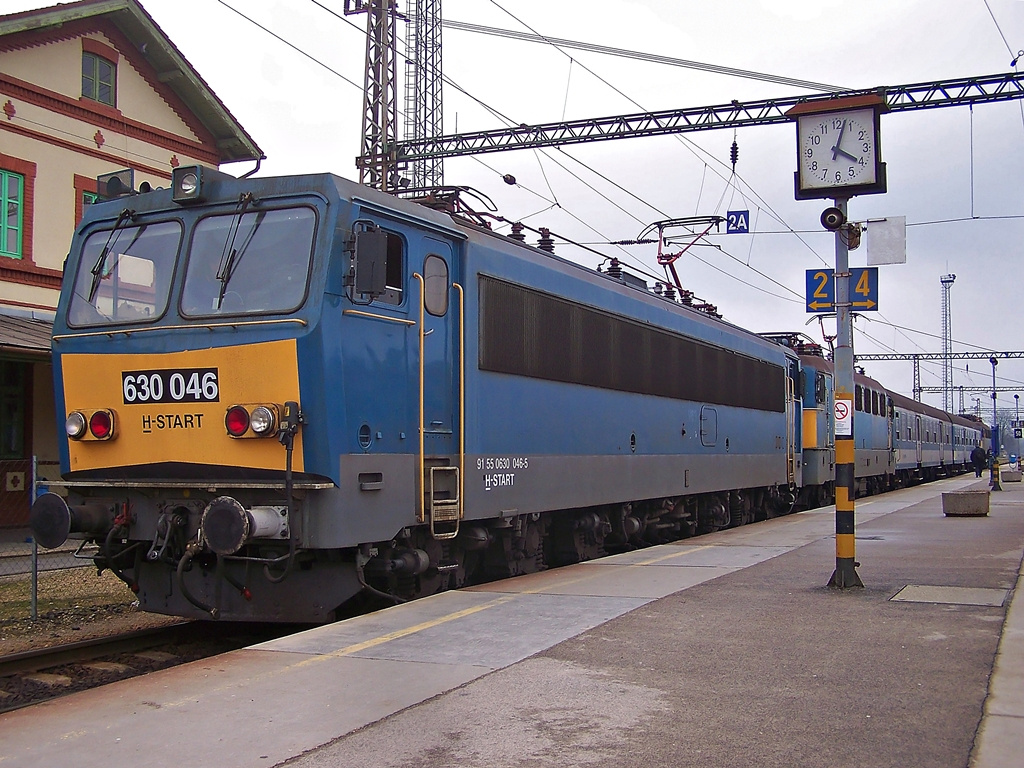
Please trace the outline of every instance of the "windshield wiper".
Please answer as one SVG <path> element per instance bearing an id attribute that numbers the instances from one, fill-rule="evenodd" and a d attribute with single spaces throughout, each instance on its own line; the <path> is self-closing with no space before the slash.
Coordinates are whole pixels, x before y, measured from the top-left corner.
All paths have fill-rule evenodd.
<path id="1" fill-rule="evenodd" d="M 110 252 L 115 245 L 122 231 L 122 226 L 135 217 L 135 211 L 125 208 L 119 215 L 91 271 L 92 278 L 87 301 L 91 304 L 94 299 L 100 283 L 104 277 L 106 260 Z M 133 242 L 138 239 L 140 232 L 134 237 Z"/>
<path id="2" fill-rule="evenodd" d="M 226 242 L 216 276 L 221 283 L 218 295 L 216 309 L 220 311 L 230 281 L 241 260 L 266 216 L 266 211 L 261 210 L 256 213 L 253 225 L 241 244 L 236 250 L 233 246 L 243 217 L 247 206 L 255 200 L 250 192 L 240 198 L 238 210 L 232 223 L 230 236 Z"/>

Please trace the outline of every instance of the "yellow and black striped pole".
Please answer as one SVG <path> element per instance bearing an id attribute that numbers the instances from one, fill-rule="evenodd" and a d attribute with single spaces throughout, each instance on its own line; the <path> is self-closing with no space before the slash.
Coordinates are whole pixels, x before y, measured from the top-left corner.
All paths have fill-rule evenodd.
<path id="1" fill-rule="evenodd" d="M 855 389 L 852 321 L 850 297 L 849 232 L 845 224 L 835 231 L 836 260 L 835 279 L 835 290 L 837 317 L 837 343 L 835 355 L 835 420 L 836 480 L 836 567 L 828 586 L 839 589 L 864 587 L 856 571 L 855 548 L 855 482 L 854 393 Z M 847 217 L 847 199 L 836 199 L 835 203 L 845 221 Z"/>

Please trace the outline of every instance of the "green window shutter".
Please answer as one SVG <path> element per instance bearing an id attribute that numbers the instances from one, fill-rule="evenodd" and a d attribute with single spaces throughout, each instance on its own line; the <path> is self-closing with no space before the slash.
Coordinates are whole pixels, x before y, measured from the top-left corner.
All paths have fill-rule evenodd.
<path id="1" fill-rule="evenodd" d="M 22 235 L 23 231 L 24 179 L 20 174 L 0 170 L 0 209 L 3 213 L 0 219 L 0 255 L 8 257 L 21 258 L 23 251 Z"/>

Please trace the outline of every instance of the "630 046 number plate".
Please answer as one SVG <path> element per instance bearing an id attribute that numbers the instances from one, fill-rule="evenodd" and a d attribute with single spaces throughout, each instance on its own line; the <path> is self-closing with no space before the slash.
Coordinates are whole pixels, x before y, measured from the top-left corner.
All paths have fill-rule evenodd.
<path id="1" fill-rule="evenodd" d="M 184 369 L 133 371 L 122 371 L 123 404 L 219 402 L 218 370 L 214 368 L 206 369 Z"/>

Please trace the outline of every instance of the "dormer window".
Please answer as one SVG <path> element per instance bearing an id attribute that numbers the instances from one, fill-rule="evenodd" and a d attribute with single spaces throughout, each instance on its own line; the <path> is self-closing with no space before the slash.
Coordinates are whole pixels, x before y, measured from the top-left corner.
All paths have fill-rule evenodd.
<path id="1" fill-rule="evenodd" d="M 84 51 L 82 59 L 82 97 L 94 101 L 113 107 L 116 107 L 116 64 L 92 52 Z"/>

